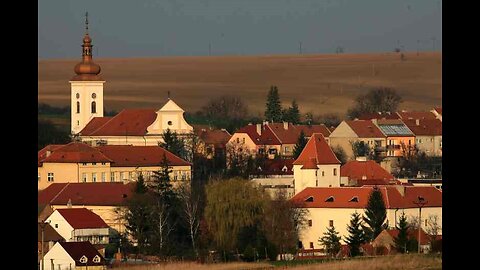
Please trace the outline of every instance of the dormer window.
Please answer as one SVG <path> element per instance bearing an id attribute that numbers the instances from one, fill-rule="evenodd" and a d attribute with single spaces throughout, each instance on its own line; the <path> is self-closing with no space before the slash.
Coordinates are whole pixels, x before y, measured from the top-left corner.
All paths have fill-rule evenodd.
<path id="1" fill-rule="evenodd" d="M 284 166 L 282 169 L 283 172 L 287 172 L 288 169 L 287 166 Z"/>
<path id="2" fill-rule="evenodd" d="M 355 196 L 353 197 L 348 201 L 351 202 L 358 202 L 358 198 L 359 197 Z"/>
<path id="3" fill-rule="evenodd" d="M 88 259 L 85 255 L 81 257 L 79 261 L 82 263 L 87 263 Z"/>
<path id="4" fill-rule="evenodd" d="M 100 263 L 100 259 L 101 260 L 99 256 L 97 255 L 93 258 L 93 262 L 98 263 Z"/>
<path id="5" fill-rule="evenodd" d="M 334 198 L 335 197 L 331 196 L 329 197 L 324 201 L 327 202 L 334 202 Z"/>
<path id="6" fill-rule="evenodd" d="M 305 201 L 306 202 L 313 202 L 314 200 L 313 196 L 308 197 Z"/>

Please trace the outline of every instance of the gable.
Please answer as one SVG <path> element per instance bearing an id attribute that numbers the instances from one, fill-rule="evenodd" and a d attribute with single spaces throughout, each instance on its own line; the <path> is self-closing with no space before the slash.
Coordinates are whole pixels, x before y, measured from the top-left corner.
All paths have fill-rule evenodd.
<path id="1" fill-rule="evenodd" d="M 342 121 L 338 127 L 329 135 L 329 138 L 358 138 L 358 136 L 350 126 L 344 121 Z"/>

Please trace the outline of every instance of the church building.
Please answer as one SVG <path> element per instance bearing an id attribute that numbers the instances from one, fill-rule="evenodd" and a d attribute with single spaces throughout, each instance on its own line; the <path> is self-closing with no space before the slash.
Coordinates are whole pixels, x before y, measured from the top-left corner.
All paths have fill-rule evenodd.
<path id="1" fill-rule="evenodd" d="M 104 117 L 104 85 L 105 81 L 100 75 L 101 67 L 93 62 L 92 51 L 92 40 L 88 33 L 88 17 L 86 23 L 86 32 L 83 39 L 82 52 L 82 61 L 75 66 L 74 70 L 76 74 L 70 81 L 71 87 L 71 134 L 79 140 L 94 145 L 126 145 L 147 146 L 156 145 L 163 141 L 162 136 L 163 132 L 169 129 L 173 132 L 185 135 L 193 132 L 193 127 L 186 122 L 183 115 L 184 110 L 169 98 L 161 109 L 125 109 L 113 117 Z"/>

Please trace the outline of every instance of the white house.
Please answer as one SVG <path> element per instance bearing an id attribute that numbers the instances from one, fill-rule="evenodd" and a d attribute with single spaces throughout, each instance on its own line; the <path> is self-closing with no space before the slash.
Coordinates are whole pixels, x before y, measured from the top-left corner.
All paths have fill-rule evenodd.
<path id="1" fill-rule="evenodd" d="M 50 224 L 67 242 L 75 242 L 88 241 L 93 244 L 109 244 L 109 234 L 110 230 L 109 227 L 102 218 L 93 212 L 85 208 L 67 208 L 65 209 L 57 209 L 47 218 L 46 222 Z"/>
<path id="2" fill-rule="evenodd" d="M 83 269 L 98 270 L 102 270 L 106 269 L 106 262 L 104 258 L 94 247 L 90 242 L 59 242 L 54 245 L 44 257 L 44 269 L 40 270 L 78 270 Z"/>
<path id="3" fill-rule="evenodd" d="M 298 158 L 293 162 L 294 180 L 294 189 L 296 195 L 307 187 L 340 187 L 340 167 L 341 163 L 330 148 L 323 135 L 319 133 L 314 133 L 309 140 Z"/>

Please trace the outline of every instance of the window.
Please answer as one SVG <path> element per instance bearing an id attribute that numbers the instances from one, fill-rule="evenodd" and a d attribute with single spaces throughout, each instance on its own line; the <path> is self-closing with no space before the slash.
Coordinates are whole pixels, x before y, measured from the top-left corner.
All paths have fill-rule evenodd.
<path id="1" fill-rule="evenodd" d="M 237 143 L 240 143 L 240 138 L 237 138 Z"/>
<path id="2" fill-rule="evenodd" d="M 82 263 L 85 263 L 83 264 L 87 263 L 88 260 L 86 256 L 85 255 L 81 257 L 79 261 Z"/>
<path id="3" fill-rule="evenodd" d="M 80 102 L 77 101 L 76 104 L 76 113 L 79 114 L 80 112 Z"/>
<path id="4" fill-rule="evenodd" d="M 313 249 L 314 247 L 313 242 L 310 242 L 310 249 Z"/>
<path id="5" fill-rule="evenodd" d="M 77 120 L 77 126 L 79 126 L 79 120 Z"/>
<path id="6" fill-rule="evenodd" d="M 172 121 L 169 121 L 168 120 L 167 125 L 171 126 L 172 125 Z"/>
<path id="7" fill-rule="evenodd" d="M 91 113 L 96 113 L 96 103 L 94 100 L 91 104 Z"/>
<path id="8" fill-rule="evenodd" d="M 86 173 L 82 173 L 82 178 L 83 182 L 87 182 L 87 174 Z"/>
<path id="9" fill-rule="evenodd" d="M 134 173 L 130 172 L 128 174 L 128 178 L 130 181 L 133 177 L 133 174 Z"/>
<path id="10" fill-rule="evenodd" d="M 348 201 L 351 202 L 358 202 L 358 198 L 359 197 L 355 196 L 353 197 Z"/>
<path id="11" fill-rule="evenodd" d="M 111 182 L 115 182 L 115 174 L 116 173 L 112 172 L 110 174 L 110 180 Z"/>
<path id="12" fill-rule="evenodd" d="M 49 182 L 53 182 L 54 180 L 54 173 L 50 173 L 50 171 L 47 175 L 47 181 Z"/>
<path id="13" fill-rule="evenodd" d="M 106 163 L 104 162 L 102 162 L 101 165 L 106 165 Z"/>
<path id="14" fill-rule="evenodd" d="M 312 227 L 312 220 L 308 220 L 308 226 L 311 227 Z"/>
<path id="15" fill-rule="evenodd" d="M 329 226 L 332 227 L 334 226 L 334 221 L 333 220 L 329 220 Z"/>
<path id="16" fill-rule="evenodd" d="M 333 170 L 333 175 L 336 176 L 337 174 L 337 170 L 335 167 Z"/>
<path id="17" fill-rule="evenodd" d="M 428 225 L 428 221 L 429 220 L 425 219 L 425 225 L 423 226 L 427 227 Z"/>
<path id="18" fill-rule="evenodd" d="M 410 141 L 409 139 L 408 144 L 411 145 L 411 140 Z"/>
<path id="19" fill-rule="evenodd" d="M 124 172 L 120 172 L 120 181 L 123 181 L 125 177 L 124 173 L 125 174 Z"/>
<path id="20" fill-rule="evenodd" d="M 322 177 L 325 176 L 325 172 L 323 170 L 322 173 Z"/>
<path id="21" fill-rule="evenodd" d="M 93 262 L 98 263 L 100 262 L 100 258 L 97 254 L 93 259 Z"/>
<path id="22" fill-rule="evenodd" d="M 92 165 L 96 165 L 96 162 L 93 162 Z"/>
<path id="23" fill-rule="evenodd" d="M 206 153 L 208 154 L 212 154 L 213 152 L 213 150 L 211 146 L 207 146 L 209 147 L 206 147 Z"/>
<path id="24" fill-rule="evenodd" d="M 58 228 L 58 224 L 55 224 L 55 228 Z"/>
<path id="25" fill-rule="evenodd" d="M 285 147 L 285 153 L 288 153 L 290 151 L 289 147 Z"/>
<path id="26" fill-rule="evenodd" d="M 106 174 L 107 173 L 103 172 L 101 174 L 101 181 L 104 182 L 106 181 Z"/>
<path id="27" fill-rule="evenodd" d="M 242 142 L 245 143 L 245 138 L 242 138 Z"/>
<path id="28" fill-rule="evenodd" d="M 93 98 L 91 99 L 95 99 L 96 97 L 96 93 L 92 93 L 91 97 Z"/>
<path id="29" fill-rule="evenodd" d="M 76 98 L 79 99 L 80 98 L 80 94 L 78 93 L 76 93 Z"/>
<path id="30" fill-rule="evenodd" d="M 318 180 L 316 180 L 316 185 L 318 188 Z"/>
<path id="31" fill-rule="evenodd" d="M 97 178 L 97 174 L 96 173 L 92 173 L 92 182 L 96 182 Z"/>
<path id="32" fill-rule="evenodd" d="M 86 166 L 88 164 L 86 163 L 82 163 L 82 165 Z"/>

